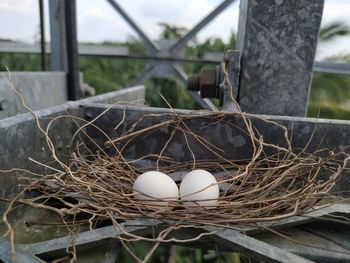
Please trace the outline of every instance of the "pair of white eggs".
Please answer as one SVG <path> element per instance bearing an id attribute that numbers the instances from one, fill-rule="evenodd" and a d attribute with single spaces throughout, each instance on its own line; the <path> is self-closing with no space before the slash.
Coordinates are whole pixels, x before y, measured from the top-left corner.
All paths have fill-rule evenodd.
<path id="1" fill-rule="evenodd" d="M 180 190 L 173 179 L 164 173 L 153 171 L 146 172 L 140 175 L 135 181 L 133 185 L 134 197 L 137 200 L 151 200 L 148 202 L 144 202 L 145 204 L 158 206 L 168 206 L 170 201 L 176 201 L 180 199 L 182 200 L 184 205 L 189 206 L 196 206 L 213 207 L 216 205 L 219 194 L 219 186 L 214 176 L 206 170 L 193 170 L 185 175 L 180 185 Z"/>

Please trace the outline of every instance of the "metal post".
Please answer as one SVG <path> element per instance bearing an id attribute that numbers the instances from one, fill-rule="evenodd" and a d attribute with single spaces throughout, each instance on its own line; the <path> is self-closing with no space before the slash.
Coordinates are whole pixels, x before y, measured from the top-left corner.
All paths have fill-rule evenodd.
<path id="1" fill-rule="evenodd" d="M 76 0 L 65 0 L 65 16 L 66 14 L 65 21 L 66 38 L 67 54 L 67 67 L 68 65 L 67 77 L 68 99 L 71 100 L 77 100 L 80 96 L 80 84 L 79 73 L 78 50 L 77 40 L 76 21 Z"/>
<path id="2" fill-rule="evenodd" d="M 64 0 L 49 0 L 50 27 L 50 34 L 51 42 L 50 40 L 51 50 L 51 71 L 67 71 L 67 59 L 65 27 L 65 17 Z"/>
<path id="3" fill-rule="evenodd" d="M 41 65 L 42 71 L 45 71 L 46 69 L 46 52 L 45 33 L 45 28 L 44 15 L 44 11 L 43 0 L 39 0 L 39 5 L 40 23 L 40 33 L 41 51 Z"/>
<path id="4" fill-rule="evenodd" d="M 237 45 L 242 54 L 241 61 L 241 71 L 239 97 L 240 103 L 244 111 L 252 113 L 278 115 L 305 116 L 306 108 L 318 36 L 324 4 L 324 0 L 297 1 L 271 0 L 262 1 L 258 0 L 241 0 Z"/>

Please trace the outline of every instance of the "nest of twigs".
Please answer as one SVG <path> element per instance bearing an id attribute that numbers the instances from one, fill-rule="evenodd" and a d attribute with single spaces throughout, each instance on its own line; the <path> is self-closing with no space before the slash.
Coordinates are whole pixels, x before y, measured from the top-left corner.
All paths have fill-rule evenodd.
<path id="1" fill-rule="evenodd" d="M 86 151 L 88 144 L 80 142 L 71 156 L 68 164 L 59 162 L 62 168 L 42 177 L 31 177 L 25 186 L 26 190 L 39 190 L 42 197 L 35 199 L 35 205 L 42 201 L 41 208 L 49 198 L 58 200 L 64 205 L 64 209 L 56 209 L 56 212 L 63 216 L 69 215 L 88 214 L 96 220 L 106 219 L 123 220 L 145 217 L 175 222 L 181 224 L 226 226 L 234 224 L 245 224 L 276 220 L 303 213 L 327 196 L 338 179 L 345 164 L 332 152 L 325 150 L 307 154 L 302 148 L 297 151 L 292 149 L 286 128 L 269 120 L 258 119 L 268 125 L 276 126 L 283 132 L 283 146 L 266 143 L 251 121 L 257 118 L 243 113 L 217 113 L 180 115 L 173 113 L 145 115 L 117 138 L 110 138 L 101 131 L 106 138 L 103 145 L 98 145 L 88 134 L 86 128 L 94 123 L 88 123 L 77 132 L 94 144 L 96 152 Z M 189 206 L 180 201 L 170 201 L 168 207 L 161 206 L 157 209 L 133 198 L 133 184 L 138 175 L 149 170 L 157 170 L 171 175 L 189 171 L 194 169 L 205 169 L 217 175 L 218 183 L 221 190 L 217 205 L 211 207 Z M 226 116 L 242 119 L 243 127 L 236 127 L 250 142 L 249 158 L 242 160 L 229 159 L 230 154 L 225 153 L 217 146 L 218 142 L 210 141 L 189 128 L 189 122 L 205 122 L 207 126 L 227 122 Z M 126 156 L 127 151 L 149 136 L 156 136 L 158 130 L 168 130 L 168 137 L 162 140 L 164 145 L 158 145 L 160 150 L 140 156 Z M 191 159 L 183 161 L 168 155 L 177 134 L 181 137 Z M 197 159 L 195 154 L 207 152 L 212 158 Z M 150 118 L 157 124 L 147 125 Z"/>
<path id="2" fill-rule="evenodd" d="M 43 128 L 38 117 L 36 116 L 38 127 L 45 136 L 56 164 L 35 162 L 43 166 L 48 173 L 39 175 L 29 171 L 22 179 L 23 192 L 34 190 L 40 194 L 33 198 L 21 198 L 21 194 L 11 201 L 2 218 L 8 227 L 13 251 L 14 245 L 14 232 L 6 217 L 17 200 L 21 203 L 55 212 L 60 215 L 66 225 L 73 225 L 78 215 L 82 215 L 84 223 L 90 223 L 90 227 L 99 222 L 107 220 L 120 227 L 119 223 L 125 220 L 140 218 L 150 218 L 165 222 L 172 227 L 193 227 L 210 226 L 230 227 L 237 224 L 256 224 L 260 222 L 272 221 L 304 213 L 329 196 L 330 192 L 346 166 L 349 158 L 326 149 L 308 152 L 307 148 L 293 149 L 287 129 L 278 123 L 241 112 L 193 113 L 179 114 L 175 111 L 145 115 L 130 125 L 124 123 L 124 117 L 116 122 L 117 138 L 110 138 L 109 132 L 98 126 L 96 121 L 104 114 L 109 113 L 108 108 L 90 122 L 73 116 L 66 116 L 76 122 L 83 122 L 72 140 L 74 148 L 70 156 L 68 163 L 60 160 L 50 136 L 52 124 L 64 116 L 59 116 L 50 122 L 47 128 Z M 133 184 L 136 178 L 145 171 L 154 170 L 163 172 L 179 179 L 178 175 L 195 169 L 204 169 L 216 175 L 220 191 L 220 195 L 216 205 L 209 207 L 187 205 L 180 200 L 168 202 L 169 206 L 160 206 L 159 209 L 142 201 L 134 199 Z M 241 155 L 227 149 L 237 149 L 234 141 L 222 141 L 219 135 L 212 137 L 202 133 L 206 128 L 220 125 L 230 130 L 231 136 L 236 135 L 246 141 L 244 158 L 234 158 Z M 279 142 L 267 142 L 262 134 L 254 124 L 257 121 L 272 127 L 269 131 L 278 132 Z M 164 241 L 164 233 L 155 238 L 146 240 L 158 242 Z M 154 145 L 147 144 L 150 138 L 156 138 Z M 52 206 L 50 200 L 54 200 L 60 207 Z M 233 123 L 232 118 L 241 120 Z M 181 148 L 181 154 L 174 154 Z M 131 239 L 135 239 L 135 235 L 131 235 Z M 147 147 L 153 148 L 147 152 Z"/>

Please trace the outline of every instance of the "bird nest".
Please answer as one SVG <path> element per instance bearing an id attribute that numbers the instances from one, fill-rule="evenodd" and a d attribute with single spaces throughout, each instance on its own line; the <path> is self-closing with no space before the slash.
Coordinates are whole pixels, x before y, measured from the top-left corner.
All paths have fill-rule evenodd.
<path id="1" fill-rule="evenodd" d="M 139 218 L 149 218 L 175 222 L 181 224 L 227 226 L 234 224 L 245 224 L 276 220 L 300 214 L 305 212 L 330 195 L 330 191 L 340 176 L 346 164 L 338 157 L 342 154 L 325 150 L 308 153 L 303 149 L 296 150 L 292 148 L 287 129 L 278 123 L 242 113 L 177 114 L 177 112 L 145 115 L 116 138 L 109 138 L 106 133 L 94 124 L 95 120 L 85 124 L 76 132 L 76 137 L 83 138 L 72 153 L 68 163 L 62 163 L 55 154 L 52 142 L 48 139 L 54 157 L 59 165 L 57 169 L 42 163 L 53 172 L 44 176 L 25 176 L 22 186 L 26 191 L 35 190 L 40 192 L 40 196 L 30 203 L 34 206 L 47 207 L 63 217 L 82 214 L 88 214 L 96 220 L 112 219 L 123 220 Z M 216 204 L 212 206 L 200 206 L 183 203 L 181 199 L 168 201 L 166 206 L 162 205 L 156 206 L 134 198 L 133 183 L 138 176 L 147 171 L 159 171 L 169 175 L 179 184 L 183 174 L 194 169 L 205 169 L 215 175 L 220 189 L 220 194 Z M 220 148 L 223 142 L 210 140 L 197 132 L 203 128 L 221 124 L 230 125 L 228 118 L 241 118 L 242 127 L 230 127 L 241 134 L 248 142 L 246 146 L 246 154 L 249 158 L 239 160 L 230 158 L 234 154 Z M 263 137 L 253 124 L 257 120 L 278 129 L 284 141 L 278 145 L 264 141 Z M 128 156 L 129 152 L 150 137 L 157 138 L 157 147 L 153 152 L 138 156 Z M 91 127 L 105 137 L 103 144 L 96 143 L 87 130 Z M 188 159 L 184 161 L 170 155 L 181 141 L 183 153 Z M 48 199 L 58 200 L 62 205 L 59 209 L 46 204 Z M 190 127 L 191 123 L 203 123 L 195 132 Z M 225 141 L 226 149 L 234 148 L 233 142 Z M 162 133 L 162 139 L 158 138 L 160 131 L 167 131 Z M 208 158 L 197 158 L 197 155 L 204 156 Z M 150 119 L 153 124 L 148 126 Z"/>
<path id="2" fill-rule="evenodd" d="M 48 134 L 54 132 L 52 124 L 64 117 L 60 116 L 53 119 L 44 130 L 37 115 L 38 127 L 45 135 L 55 163 L 36 163 L 45 167 L 45 174 L 37 174 L 27 170 L 21 177 L 22 192 L 36 192 L 37 196 L 28 198 L 19 195 L 13 200 L 3 215 L 3 220 L 8 227 L 13 251 L 14 251 L 14 231 L 7 217 L 16 202 L 57 213 L 73 235 L 77 230 L 74 225 L 89 224 L 92 230 L 101 222 L 110 222 L 117 228 L 122 229 L 124 235 L 120 239 L 125 248 L 138 260 L 125 243 L 125 240 L 144 240 L 156 242 L 155 247 L 146 255 L 144 262 L 148 259 L 160 242 L 175 241 L 166 237 L 172 230 L 182 227 L 199 227 L 206 226 L 233 227 L 238 224 L 259 226 L 259 223 L 273 221 L 304 213 L 314 207 L 319 202 L 331 196 L 330 191 L 340 177 L 349 157 L 343 152 L 335 153 L 326 149 L 307 152 L 307 145 L 301 149 L 293 149 L 287 129 L 280 124 L 269 120 L 240 112 L 234 113 L 216 112 L 179 114 L 175 111 L 155 114 L 146 114 L 130 125 L 125 123 L 125 118 L 117 121 L 118 135 L 113 139 L 96 122 L 102 115 L 108 114 L 108 108 L 91 121 L 86 121 L 73 116 L 66 116 L 76 122 L 83 121 L 72 139 L 74 147 L 67 163 L 62 161 L 56 153 L 55 145 Z M 211 206 L 192 205 L 180 200 L 169 200 L 166 205 L 157 206 L 134 198 L 133 184 L 138 176 L 147 171 L 159 171 L 169 175 L 179 184 L 184 173 L 197 169 L 204 169 L 215 175 L 220 191 L 216 204 Z M 146 238 L 129 233 L 120 225 L 123 221 L 140 218 L 150 218 L 167 224 L 166 231 L 153 238 Z M 220 127 L 245 141 L 244 147 L 238 148 L 236 140 L 224 140 L 219 136 L 211 136 L 216 127 Z M 262 123 L 271 128 L 279 139 L 279 143 L 267 142 L 255 123 Z M 192 241 L 201 237 L 202 233 L 187 241 Z M 245 156 L 243 159 L 236 156 Z"/>
<path id="3" fill-rule="evenodd" d="M 308 151 L 308 143 L 302 148 L 294 150 L 287 128 L 277 122 L 241 112 L 237 104 L 239 111 L 234 113 L 220 112 L 207 112 L 179 113 L 175 111 L 146 114 L 133 123 L 125 123 L 125 116 L 116 122 L 117 135 L 113 138 L 109 137 L 110 132 L 97 124 L 98 119 L 108 113 L 109 107 L 89 122 L 74 116 L 60 116 L 55 118 L 44 128 L 35 114 L 39 130 L 45 135 L 48 147 L 51 152 L 55 163 L 42 163 L 32 160 L 45 168 L 45 175 L 27 171 L 21 175 L 21 193 L 12 201 L 3 215 L 3 220 L 9 230 L 12 247 L 14 252 L 14 231 L 8 220 L 8 215 L 16 202 L 57 213 L 69 229 L 75 224 L 77 218 L 81 219 L 77 224 L 88 223 L 92 229 L 100 222 L 110 222 L 119 228 L 121 222 L 131 219 L 149 218 L 164 222 L 170 227 L 156 238 L 146 240 L 158 242 L 165 241 L 165 236 L 176 227 L 195 227 L 208 226 L 231 227 L 239 224 L 256 226 L 262 222 L 269 222 L 304 213 L 314 207 L 317 203 L 330 197 L 331 189 L 340 178 L 349 158 L 345 152 L 335 153 L 327 149 Z M 178 200 L 167 201 L 167 205 L 157 206 L 134 198 L 133 184 L 138 176 L 147 171 L 159 171 L 169 175 L 179 184 L 184 174 L 195 169 L 204 169 L 215 175 L 220 191 L 216 204 L 211 206 L 192 205 Z M 68 117 L 79 126 L 72 139 L 72 150 L 68 162 L 62 161 L 51 138 L 53 123 Z M 259 123 L 268 128 L 268 132 L 276 133 L 275 140 L 270 142 L 265 139 Z M 224 138 L 220 135 L 212 136 L 213 132 L 221 133 L 223 128 L 229 135 Z M 34 197 L 23 197 L 23 193 L 34 191 L 38 194 Z M 130 238 L 135 240 L 135 235 L 131 233 Z M 125 236 L 119 240 L 124 244 Z M 243 147 L 238 146 L 244 140 Z"/>

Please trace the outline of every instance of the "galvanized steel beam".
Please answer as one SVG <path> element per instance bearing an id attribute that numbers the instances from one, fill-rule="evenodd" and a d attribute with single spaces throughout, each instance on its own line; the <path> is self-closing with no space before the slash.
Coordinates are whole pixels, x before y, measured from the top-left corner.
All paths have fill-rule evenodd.
<path id="1" fill-rule="evenodd" d="M 318 36 L 324 4 L 324 0 L 299 1 L 269 0 L 264 1 L 256 0 L 241 0 L 237 42 L 237 46 L 241 53 L 241 72 L 239 98 L 243 110 L 250 113 L 278 115 L 305 116 L 311 78 Z"/>
<path id="2" fill-rule="evenodd" d="M 324 73 L 339 74 L 346 75 L 350 75 L 350 65 L 349 63 L 345 63 L 327 62 L 320 62 L 316 61 L 314 64 L 313 70 L 316 72 Z"/>
<path id="3" fill-rule="evenodd" d="M 40 23 L 40 38 L 41 56 L 41 67 L 42 71 L 45 71 L 46 69 L 46 53 L 45 34 L 45 28 L 44 9 L 44 5 L 43 0 L 39 0 L 39 5 Z"/>
<path id="4" fill-rule="evenodd" d="M 77 34 L 76 15 L 76 0 L 65 0 L 65 25 L 67 53 L 68 54 L 67 59 L 67 77 L 68 99 L 71 100 L 78 100 L 81 96 L 81 91 L 79 73 L 78 50 Z"/>
<path id="5" fill-rule="evenodd" d="M 51 71 L 62 71 L 67 72 L 67 52 L 66 43 L 65 20 L 65 16 L 64 1 L 60 0 L 50 0 L 49 3 L 50 25 L 51 53 Z"/>

